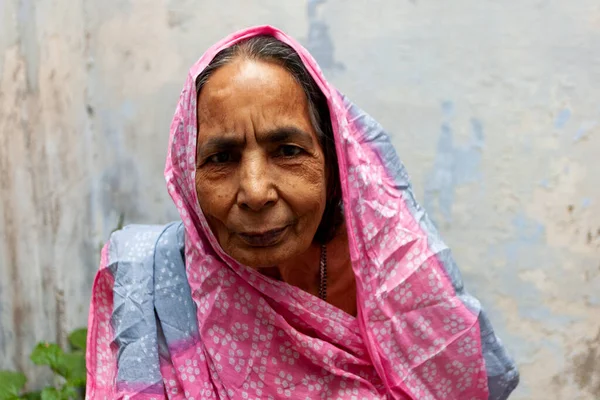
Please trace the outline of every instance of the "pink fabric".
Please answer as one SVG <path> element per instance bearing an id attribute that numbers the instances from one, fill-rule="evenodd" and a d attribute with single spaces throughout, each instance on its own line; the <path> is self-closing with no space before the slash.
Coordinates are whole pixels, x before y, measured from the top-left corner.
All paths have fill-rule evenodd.
<path id="1" fill-rule="evenodd" d="M 165 171 L 167 186 L 185 225 L 185 259 L 188 278 L 197 312 L 200 339 L 192 345 L 183 343 L 168 359 L 160 359 L 167 398 L 209 399 L 276 398 L 311 399 L 323 398 L 364 399 L 488 399 L 486 372 L 482 356 L 477 315 L 468 310 L 456 296 L 452 285 L 420 226 L 376 151 L 367 142 L 340 95 L 325 79 L 311 55 L 295 41 L 274 27 L 262 26 L 235 33 L 211 47 L 190 70 L 171 126 L 169 150 Z M 209 228 L 199 207 L 195 189 L 196 141 L 196 100 L 195 79 L 219 51 L 243 39 L 261 34 L 269 34 L 294 47 L 328 100 L 338 155 L 351 260 L 356 278 L 358 314 L 356 318 L 297 288 L 265 277 L 251 269 L 240 265 L 223 252 Z M 110 298 L 93 298 L 92 306 L 108 308 L 89 326 L 98 326 L 98 332 L 91 333 L 89 341 L 92 357 L 87 398 L 165 399 L 163 394 L 120 392 L 115 388 L 116 350 L 110 346 Z M 94 285 L 110 285 L 108 274 L 100 274 Z"/>
<path id="2" fill-rule="evenodd" d="M 113 398 L 107 392 L 114 394 L 113 389 L 117 369 L 115 353 L 111 347 L 113 332 L 111 325 L 111 318 L 113 307 L 112 291 L 114 279 L 107 268 L 108 262 L 108 245 L 105 245 L 101 252 L 100 268 L 92 287 L 92 299 L 89 312 L 86 362 L 87 368 L 86 399 L 96 399 Z"/>

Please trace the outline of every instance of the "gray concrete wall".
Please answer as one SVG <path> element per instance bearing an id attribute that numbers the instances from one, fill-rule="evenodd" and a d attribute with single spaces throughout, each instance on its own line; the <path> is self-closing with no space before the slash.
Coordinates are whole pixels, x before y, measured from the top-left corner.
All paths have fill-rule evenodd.
<path id="1" fill-rule="evenodd" d="M 0 0 L 0 339 L 0 368 L 19 367 L 39 383 L 48 376 L 29 365 L 28 354 L 36 340 L 64 340 L 66 331 L 86 324 L 88 297 L 101 245 L 123 212 L 126 222 L 160 223 L 177 218 L 164 186 L 162 174 L 170 120 L 188 68 L 210 44 L 233 30 L 250 25 L 273 23 L 299 39 L 314 53 L 331 81 L 387 127 L 412 177 L 418 195 L 453 248 L 470 290 L 481 298 L 505 342 L 518 361 L 524 379 L 514 399 L 600 399 L 600 39 L 600 5 L 599 1 L 497 0 L 276 1 L 106 0 Z"/>

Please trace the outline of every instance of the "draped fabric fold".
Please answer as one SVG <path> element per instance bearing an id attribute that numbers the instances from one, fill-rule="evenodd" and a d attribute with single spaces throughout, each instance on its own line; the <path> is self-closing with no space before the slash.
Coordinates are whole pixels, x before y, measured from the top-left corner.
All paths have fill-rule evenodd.
<path id="1" fill-rule="evenodd" d="M 328 83 L 310 54 L 291 38 L 275 28 L 264 26 L 239 31 L 211 47 L 190 70 L 172 123 L 165 175 L 169 192 L 179 211 L 182 221 L 164 226 L 131 226 L 113 234 L 103 253 L 100 270 L 94 283 L 89 323 L 87 399 L 258 399 L 281 398 L 306 399 L 506 399 L 519 380 L 515 366 L 497 338 L 479 302 L 465 291 L 462 280 L 450 253 L 424 211 L 415 200 L 407 174 L 383 128 Z M 195 79 L 219 51 L 253 35 L 271 35 L 294 48 L 328 100 L 338 159 L 351 261 L 356 280 L 358 314 L 356 318 L 297 288 L 269 278 L 238 263 L 223 252 L 201 212 L 195 189 L 196 143 L 197 136 Z"/>

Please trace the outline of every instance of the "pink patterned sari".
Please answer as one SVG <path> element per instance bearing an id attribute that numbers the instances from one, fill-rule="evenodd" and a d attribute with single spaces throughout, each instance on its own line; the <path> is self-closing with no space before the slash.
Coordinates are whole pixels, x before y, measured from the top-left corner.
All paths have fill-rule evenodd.
<path id="1" fill-rule="evenodd" d="M 235 33 L 211 47 L 190 70 L 173 119 L 165 175 L 168 188 L 183 221 L 165 226 L 131 226 L 113 234 L 103 251 L 101 265 L 94 284 L 89 321 L 87 399 L 420 399 L 506 399 L 519 380 L 516 368 L 495 335 L 477 300 L 466 292 L 450 252 L 415 199 L 405 171 L 382 127 L 327 83 L 315 61 L 301 45 L 277 29 L 265 25 Z M 284 282 L 274 280 L 240 264 L 225 254 L 212 234 L 199 207 L 195 187 L 196 145 L 196 78 L 219 51 L 251 36 L 269 34 L 294 48 L 328 100 L 338 159 L 351 261 L 356 280 L 358 316 L 353 317 L 318 298 Z"/>

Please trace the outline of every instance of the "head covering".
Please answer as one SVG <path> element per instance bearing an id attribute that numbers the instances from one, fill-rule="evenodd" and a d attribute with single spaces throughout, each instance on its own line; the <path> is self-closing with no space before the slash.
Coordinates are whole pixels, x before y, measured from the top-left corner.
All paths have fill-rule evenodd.
<path id="1" fill-rule="evenodd" d="M 165 173 L 168 190 L 178 209 L 183 223 L 163 227 L 133 226 L 114 234 L 104 250 L 100 269 L 94 285 L 88 335 L 88 398 L 162 399 L 167 398 L 208 399 L 328 398 L 359 399 L 505 399 L 518 382 L 518 373 L 495 335 L 477 300 L 464 291 L 459 273 L 449 252 L 422 208 L 416 203 L 406 173 L 382 127 L 338 92 L 324 78 L 314 59 L 301 45 L 274 27 L 260 26 L 235 33 L 211 47 L 190 70 L 173 119 Z M 358 314 L 355 318 L 314 296 L 284 282 L 274 280 L 236 262 L 223 251 L 208 226 L 198 202 L 195 186 L 197 125 L 195 79 L 219 51 L 245 39 L 266 33 L 293 47 L 327 99 L 336 146 L 350 256 L 356 280 Z"/>

